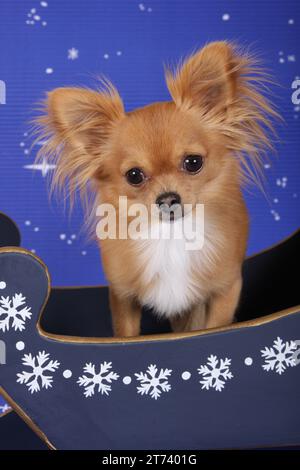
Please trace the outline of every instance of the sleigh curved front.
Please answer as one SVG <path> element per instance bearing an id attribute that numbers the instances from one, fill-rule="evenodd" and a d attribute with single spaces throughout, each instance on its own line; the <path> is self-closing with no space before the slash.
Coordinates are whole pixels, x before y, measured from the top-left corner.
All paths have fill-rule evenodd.
<path id="1" fill-rule="evenodd" d="M 0 253 L 0 338 L 5 345 L 6 363 L 0 366 L 0 391 L 17 412 L 40 436 L 52 448 L 65 449 L 202 449 L 283 446 L 300 444 L 300 410 L 299 405 L 300 369 L 298 356 L 300 324 L 299 290 L 291 268 L 298 263 L 300 236 L 298 232 L 282 244 L 248 260 L 244 267 L 244 285 L 237 323 L 227 328 L 182 334 L 165 333 L 170 326 L 157 322 L 149 312 L 144 312 L 144 336 L 138 338 L 112 339 L 106 287 L 51 289 L 46 267 L 38 258 L 25 250 L 14 248 L 1 248 Z"/>

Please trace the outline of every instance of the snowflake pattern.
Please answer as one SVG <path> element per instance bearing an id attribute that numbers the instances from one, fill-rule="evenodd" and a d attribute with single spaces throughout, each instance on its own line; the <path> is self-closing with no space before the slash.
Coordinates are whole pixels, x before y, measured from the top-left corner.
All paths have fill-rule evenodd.
<path id="1" fill-rule="evenodd" d="M 74 60 L 78 59 L 79 55 L 79 53 L 78 49 L 77 49 L 73 47 L 72 48 L 68 50 L 68 59 L 70 60 Z"/>
<path id="2" fill-rule="evenodd" d="M 274 371 L 280 375 L 289 367 L 292 367 L 296 365 L 295 360 L 293 356 L 296 349 L 296 343 L 293 341 L 282 342 L 284 341 L 279 337 L 274 341 L 271 348 L 265 347 L 265 349 L 261 350 L 262 357 L 266 359 L 262 366 L 265 371 Z"/>
<path id="3" fill-rule="evenodd" d="M 209 390 L 211 388 L 221 392 L 223 389 L 226 381 L 233 378 L 233 375 L 229 368 L 231 364 L 231 359 L 226 358 L 218 360 L 217 356 L 211 355 L 207 358 L 207 362 L 205 365 L 201 365 L 198 369 L 199 374 L 203 376 L 203 380 L 199 380 L 201 384 L 203 389 Z"/>
<path id="4" fill-rule="evenodd" d="M 13 298 L 1 296 L 0 301 L 0 328 L 3 332 L 8 331 L 10 327 L 16 331 L 22 331 L 25 329 L 25 325 L 26 319 L 30 319 L 32 314 L 30 307 L 26 306 L 26 298 L 21 294 L 16 294 L 11 297 Z"/>
<path id="5" fill-rule="evenodd" d="M 11 410 L 11 407 L 6 403 L 3 404 L 5 405 L 0 405 L 0 415 L 5 413 Z"/>
<path id="6" fill-rule="evenodd" d="M 17 374 L 17 383 L 26 384 L 26 385 L 31 393 L 38 392 L 43 388 L 47 388 L 52 387 L 53 377 L 52 375 L 44 374 L 47 372 L 54 372 L 59 367 L 60 363 L 56 360 L 50 360 L 49 354 L 43 351 L 34 356 L 30 353 L 23 356 L 22 360 L 22 364 L 27 367 L 32 369 L 29 371 L 23 371 Z"/>
<path id="7" fill-rule="evenodd" d="M 100 364 L 100 372 L 96 374 L 95 365 L 91 363 L 87 363 L 83 369 L 83 372 L 89 375 L 83 375 L 78 379 L 77 383 L 85 388 L 84 395 L 86 397 L 92 397 L 95 393 L 95 388 L 98 387 L 97 391 L 103 395 L 108 395 L 111 391 L 111 384 L 113 380 L 117 380 L 119 377 L 119 375 L 111 370 L 112 366 L 112 362 L 104 362 Z"/>
<path id="8" fill-rule="evenodd" d="M 162 392 L 167 392 L 171 390 L 171 386 L 168 382 L 168 378 L 171 374 L 173 370 L 167 369 L 161 369 L 158 375 L 158 369 L 156 365 L 150 365 L 145 373 L 141 372 L 139 373 L 135 373 L 135 375 L 140 384 L 137 388 L 138 393 L 142 395 L 148 395 L 156 400 L 161 396 Z"/>

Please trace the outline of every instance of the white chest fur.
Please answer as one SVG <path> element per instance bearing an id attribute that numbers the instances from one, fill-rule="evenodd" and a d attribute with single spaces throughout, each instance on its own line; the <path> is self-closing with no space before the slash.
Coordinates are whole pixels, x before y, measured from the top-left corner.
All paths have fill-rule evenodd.
<path id="1" fill-rule="evenodd" d="M 194 304 L 205 300 L 206 286 L 201 285 L 201 279 L 205 279 L 206 275 L 211 268 L 216 258 L 218 244 L 211 241 L 211 237 L 205 236 L 203 247 L 197 250 L 193 250 L 187 249 L 186 239 L 183 237 L 179 239 L 165 239 L 161 238 L 140 241 L 139 259 L 143 267 L 142 280 L 145 290 L 141 302 L 146 305 L 154 309 L 158 314 L 169 318 L 182 313 L 187 310 Z"/>

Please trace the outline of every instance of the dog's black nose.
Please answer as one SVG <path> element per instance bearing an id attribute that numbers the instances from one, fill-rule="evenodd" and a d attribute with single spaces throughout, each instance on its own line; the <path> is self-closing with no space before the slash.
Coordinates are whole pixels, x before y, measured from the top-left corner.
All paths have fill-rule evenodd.
<path id="1" fill-rule="evenodd" d="M 181 198 L 179 194 L 175 192 L 165 192 L 158 196 L 156 200 L 156 204 L 160 207 L 162 206 L 171 208 L 172 206 L 181 204 Z"/>

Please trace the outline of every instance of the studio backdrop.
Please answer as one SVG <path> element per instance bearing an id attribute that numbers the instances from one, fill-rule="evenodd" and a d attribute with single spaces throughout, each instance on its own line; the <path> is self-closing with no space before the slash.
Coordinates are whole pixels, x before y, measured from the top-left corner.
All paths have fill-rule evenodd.
<path id="1" fill-rule="evenodd" d="M 57 87 L 74 85 L 97 86 L 96 75 L 103 74 L 109 77 L 119 90 L 127 111 L 154 101 L 171 100 L 164 82 L 163 63 L 173 63 L 209 41 L 226 39 L 236 41 L 260 54 L 279 85 L 272 86 L 271 91 L 285 122 L 278 126 L 278 137 L 275 142 L 275 151 L 264 168 L 266 179 L 266 196 L 253 187 L 245 191 L 251 218 L 251 229 L 248 253 L 253 253 L 279 241 L 299 227 L 300 171 L 299 149 L 300 145 L 300 105 L 292 101 L 292 83 L 300 76 L 299 61 L 300 2 L 296 0 L 147 0 L 143 2 L 136 0 L 0 0 L 0 91 L 0 209 L 16 221 L 22 234 L 22 246 L 37 254 L 48 265 L 54 285 L 88 285 L 105 283 L 96 242 L 89 242 L 82 227 L 83 215 L 78 203 L 71 216 L 59 201 L 49 200 L 47 180 L 54 168 L 45 162 L 33 163 L 42 142 L 34 142 L 30 134 L 30 121 L 35 115 L 38 104 L 49 90 Z"/>

